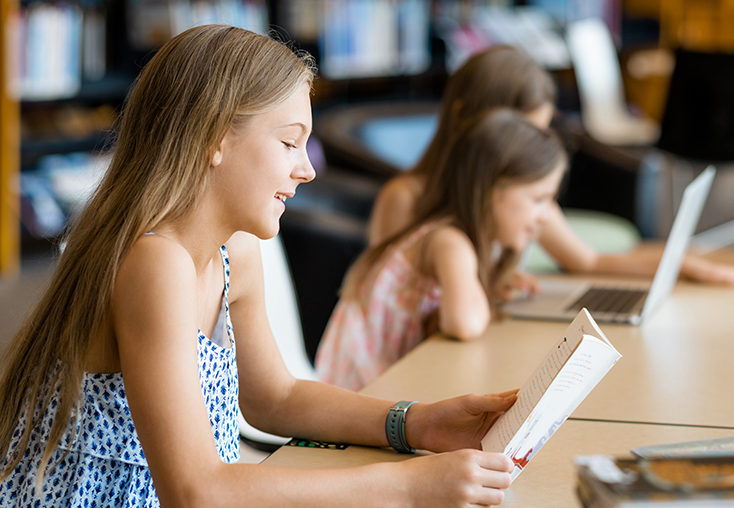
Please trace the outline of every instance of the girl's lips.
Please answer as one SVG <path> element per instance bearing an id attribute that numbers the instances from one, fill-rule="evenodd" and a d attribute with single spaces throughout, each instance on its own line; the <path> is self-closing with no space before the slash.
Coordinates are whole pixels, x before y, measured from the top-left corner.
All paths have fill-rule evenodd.
<path id="1" fill-rule="evenodd" d="M 284 202 L 288 199 L 294 197 L 295 193 L 283 193 L 279 192 L 275 194 L 275 198 L 276 198 Z"/>

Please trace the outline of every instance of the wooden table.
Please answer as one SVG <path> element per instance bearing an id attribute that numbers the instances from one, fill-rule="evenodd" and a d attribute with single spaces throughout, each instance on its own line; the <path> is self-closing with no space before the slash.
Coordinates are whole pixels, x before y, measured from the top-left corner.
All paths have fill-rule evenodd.
<path id="1" fill-rule="evenodd" d="M 581 506 L 575 494 L 576 470 L 573 460 L 576 455 L 606 454 L 623 457 L 630 449 L 641 446 L 704 439 L 728 437 L 734 435 L 734 431 L 675 426 L 576 421 L 566 421 L 538 453 L 505 493 L 504 507 L 572 508 Z M 389 449 L 385 449 L 351 446 L 343 450 L 314 449 L 285 446 L 279 449 L 262 463 L 269 465 L 305 468 L 344 468 L 379 462 L 409 460 L 412 456 L 399 454 Z"/>
<path id="2" fill-rule="evenodd" d="M 651 318 L 640 326 L 600 324 L 601 329 L 623 356 L 574 413 L 573 418 L 617 421 L 667 423 L 734 428 L 734 290 L 684 282 L 678 284 L 670 297 Z M 483 393 L 498 392 L 521 386 L 567 327 L 567 323 L 508 319 L 491 325 L 483 338 L 469 342 L 459 342 L 438 336 L 430 338 L 364 388 L 362 393 L 392 400 L 410 399 L 428 402 L 466 393 Z"/>

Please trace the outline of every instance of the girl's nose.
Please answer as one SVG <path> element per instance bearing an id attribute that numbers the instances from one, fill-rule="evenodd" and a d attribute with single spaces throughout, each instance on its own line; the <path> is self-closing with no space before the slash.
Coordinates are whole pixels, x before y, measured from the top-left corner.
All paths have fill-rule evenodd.
<path id="1" fill-rule="evenodd" d="M 302 163 L 297 165 L 293 173 L 293 177 L 300 180 L 304 183 L 308 182 L 314 179 L 316 175 L 315 171 L 307 155 L 305 155 Z"/>

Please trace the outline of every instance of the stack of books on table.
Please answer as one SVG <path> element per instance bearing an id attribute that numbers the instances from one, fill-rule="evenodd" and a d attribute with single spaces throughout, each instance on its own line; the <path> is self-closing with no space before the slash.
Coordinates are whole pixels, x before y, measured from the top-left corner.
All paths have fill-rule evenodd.
<path id="1" fill-rule="evenodd" d="M 634 458 L 615 458 L 607 456 L 587 456 L 577 457 L 578 477 L 577 492 L 584 508 L 639 508 L 644 507 L 657 508 L 680 507 L 691 508 L 734 507 L 734 438 L 705 441 L 633 449 Z"/>

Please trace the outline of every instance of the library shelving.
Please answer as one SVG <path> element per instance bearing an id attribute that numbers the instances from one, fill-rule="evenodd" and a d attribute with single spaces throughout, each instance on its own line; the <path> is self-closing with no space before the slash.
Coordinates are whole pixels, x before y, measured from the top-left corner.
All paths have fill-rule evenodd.
<path id="1" fill-rule="evenodd" d="M 52 247 L 66 223 L 103 172 L 109 159 L 102 154 L 111 146 L 114 123 L 130 87 L 139 71 L 160 45 L 188 27 L 203 23 L 228 23 L 261 32 L 267 32 L 267 4 L 265 0 L 202 0 L 196 1 L 156 0 L 71 0 L 65 3 L 46 0 L 2 1 L 2 93 L 0 133 L 0 276 L 11 276 L 18 272 L 22 250 Z"/>
<path id="2" fill-rule="evenodd" d="M 12 274 L 18 270 L 21 246 L 30 237 L 54 237 L 84 190 L 72 182 L 94 184 L 94 174 L 79 172 L 64 181 L 64 167 L 94 168 L 105 161 L 94 154 L 109 146 L 111 129 L 131 83 L 158 46 L 182 30 L 199 23 L 221 22 L 242 26 L 263 33 L 277 31 L 297 49 L 304 49 L 315 55 L 320 69 L 313 97 L 315 115 L 334 104 L 372 100 L 437 100 L 456 56 L 453 35 L 479 34 L 479 30 L 462 32 L 478 8 L 510 8 L 520 4 L 562 13 L 563 20 L 595 9 L 601 13 L 615 12 L 620 0 L 180 0 L 2 0 L 2 69 L 0 115 L 0 275 Z M 490 24 L 482 28 L 484 36 L 499 43 L 510 32 L 493 30 Z M 513 21 L 518 31 L 529 18 L 519 16 Z M 476 48 L 459 44 L 459 49 L 467 54 Z M 65 198 L 53 195 L 60 189 L 68 193 Z M 544 40 L 551 41 L 554 34 L 549 32 Z"/>
<path id="3" fill-rule="evenodd" d="M 18 100 L 11 89 L 10 84 L 13 78 L 9 73 L 13 70 L 8 59 L 9 50 L 8 45 L 10 41 L 9 28 L 17 14 L 18 4 L 10 0 L 3 0 L 0 4 L 0 25 L 1 29 L 0 42 L 0 277 L 11 276 L 18 273 L 20 265 L 20 234 L 18 186 L 20 133 L 19 128 L 19 107 Z"/>

